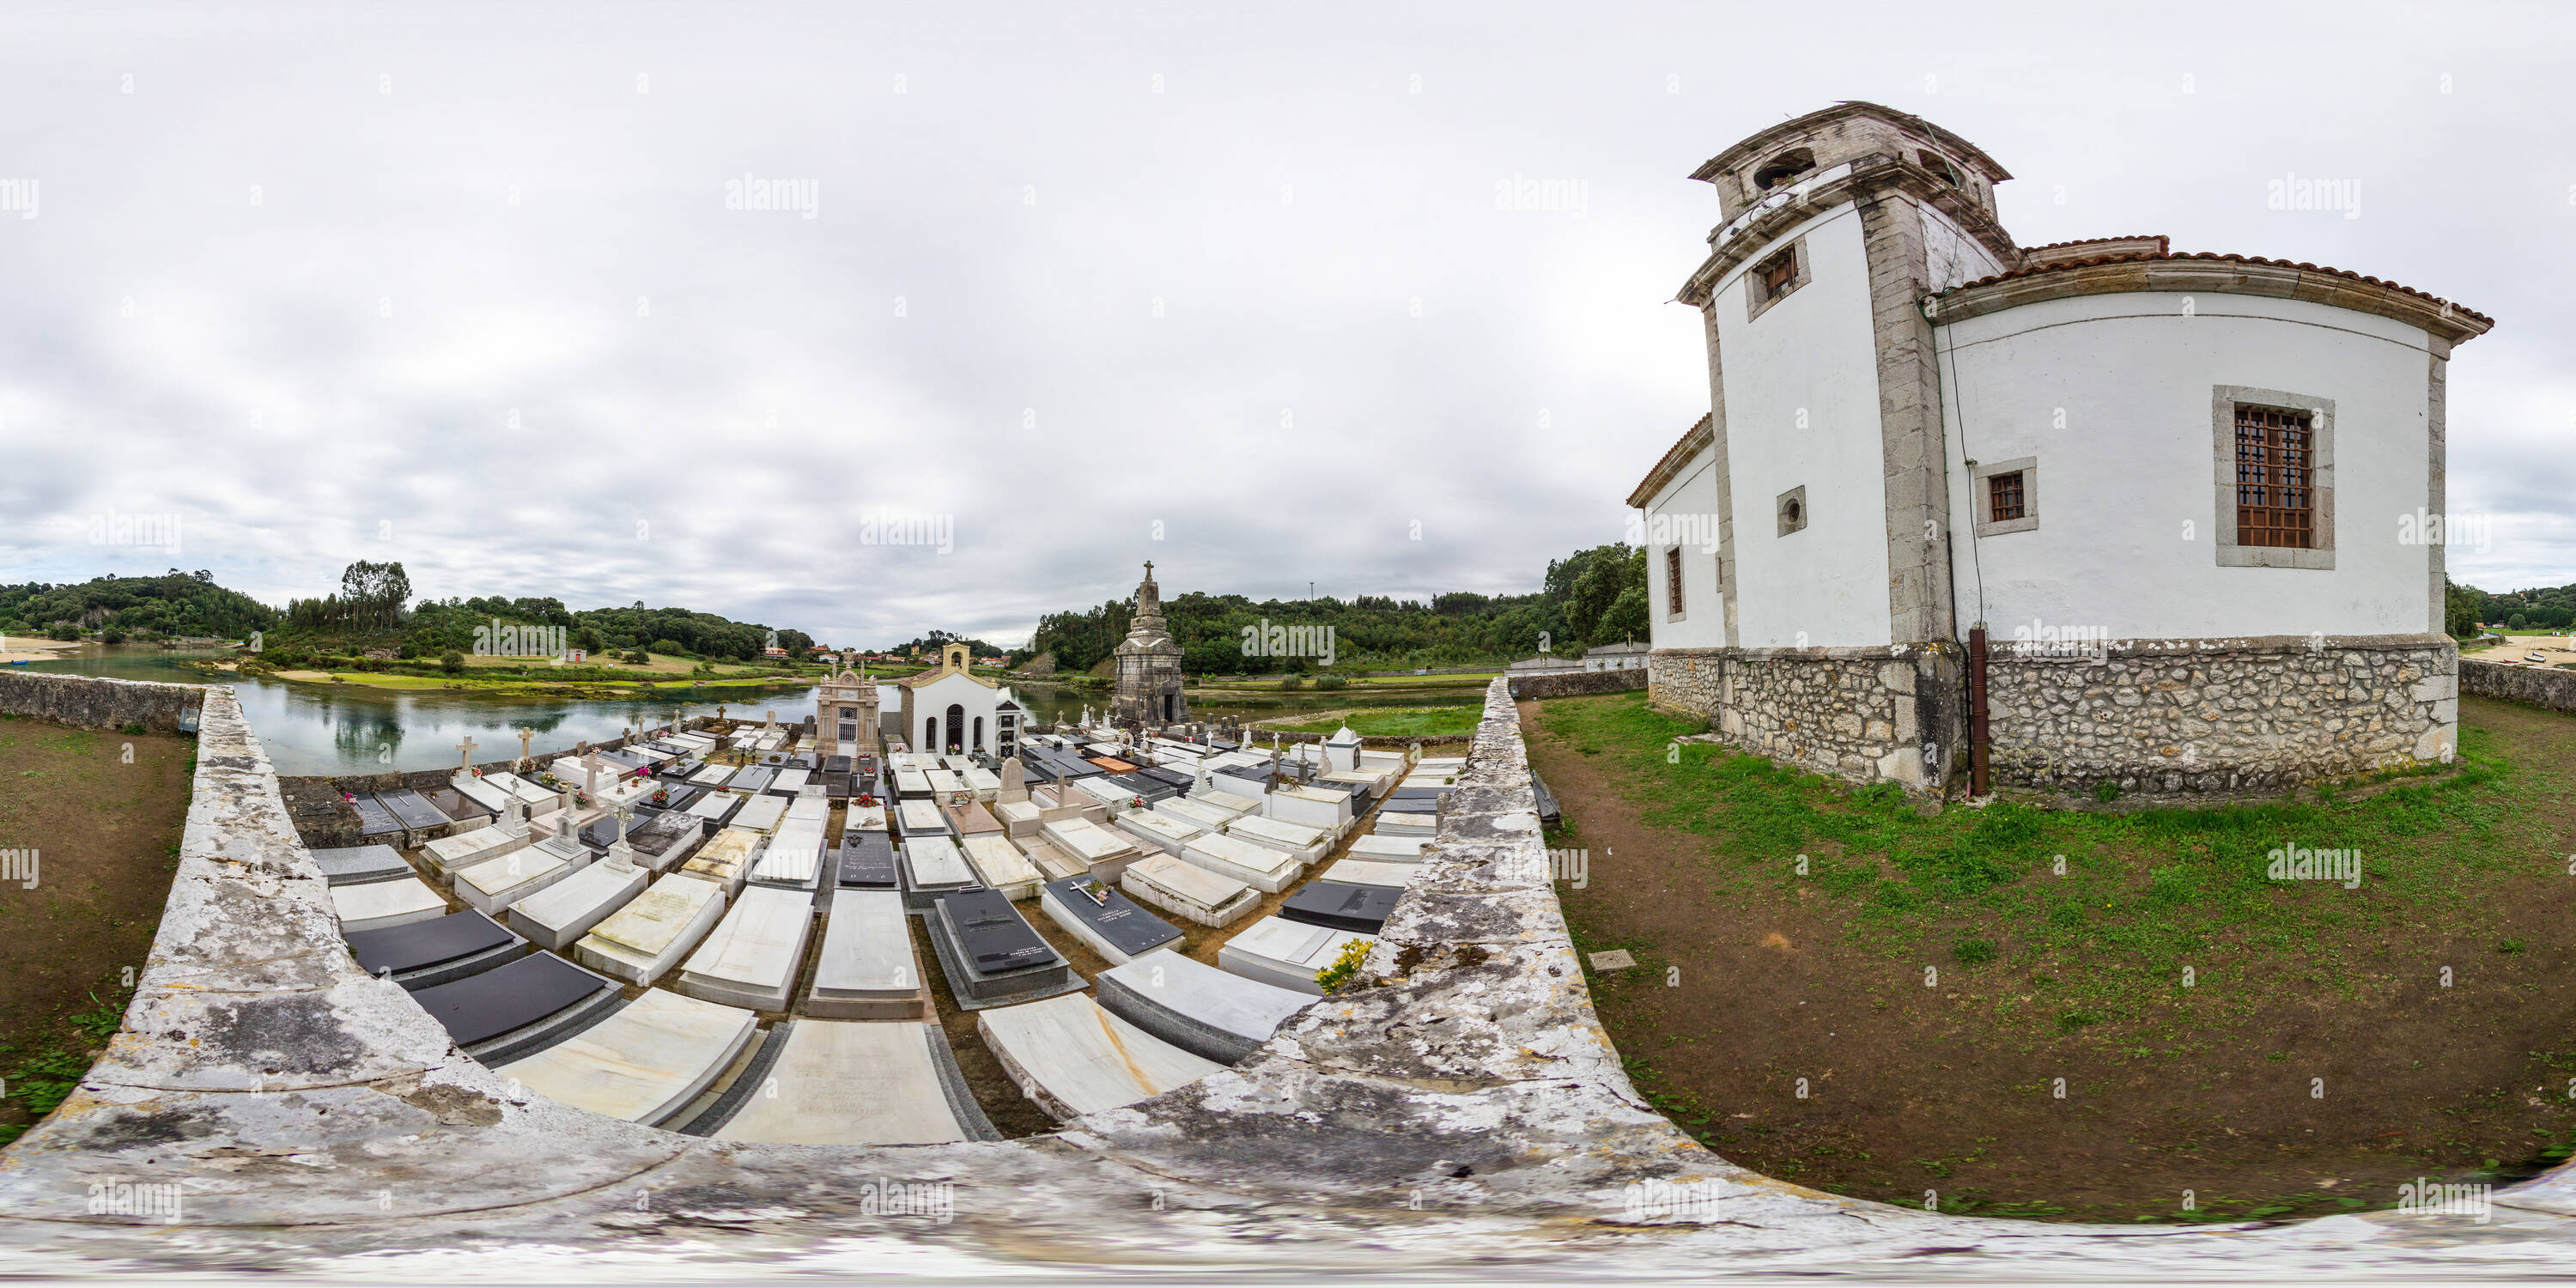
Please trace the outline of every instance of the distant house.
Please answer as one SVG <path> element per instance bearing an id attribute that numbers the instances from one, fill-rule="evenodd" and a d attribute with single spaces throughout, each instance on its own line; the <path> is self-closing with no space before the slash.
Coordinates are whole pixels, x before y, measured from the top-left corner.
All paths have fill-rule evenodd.
<path id="1" fill-rule="evenodd" d="M 766 657 L 782 659 L 787 658 L 791 655 L 787 649 L 777 646 L 768 646 L 763 651 Z"/>

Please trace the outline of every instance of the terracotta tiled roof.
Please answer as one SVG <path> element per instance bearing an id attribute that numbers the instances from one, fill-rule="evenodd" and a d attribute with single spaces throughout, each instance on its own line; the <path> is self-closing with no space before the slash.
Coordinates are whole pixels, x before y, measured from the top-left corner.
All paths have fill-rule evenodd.
<path id="1" fill-rule="evenodd" d="M 1942 294 L 1982 287 L 1998 282 L 2087 267 L 2118 263 L 2193 260 L 2250 264 L 2327 274 L 2395 291 L 2452 309 L 2458 313 L 2492 328 L 2494 319 L 2446 299 L 2391 282 L 2328 266 L 2232 254 L 2199 252 L 2175 254 L 2135 253 L 2053 261 L 1965 283 Z"/>
<path id="2" fill-rule="evenodd" d="M 2152 240 L 2161 242 L 2166 239 L 2161 235 L 2125 235 L 2077 239 L 2036 246 L 2021 247 L 2022 253 L 2027 254 L 2073 246 L 2111 242 Z"/>
<path id="3" fill-rule="evenodd" d="M 1631 506 L 1643 504 L 1648 486 L 1686 456 L 1688 447 L 1692 439 L 1710 426 L 1714 412 L 1704 415 L 1685 432 L 1646 475 L 1628 501 Z"/>

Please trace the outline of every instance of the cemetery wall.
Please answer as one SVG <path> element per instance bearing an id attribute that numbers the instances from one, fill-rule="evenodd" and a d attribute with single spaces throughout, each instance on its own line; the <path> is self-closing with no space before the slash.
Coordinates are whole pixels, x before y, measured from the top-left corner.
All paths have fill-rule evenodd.
<path id="1" fill-rule="evenodd" d="M 1573 671 L 1506 677 L 1512 696 L 1519 700 L 1608 693 L 1650 688 L 1648 670 L 1631 668 L 1612 671 Z"/>
<path id="2" fill-rule="evenodd" d="M 2556 711 L 2576 713 L 2576 671 L 2518 666 L 2465 658 L 2459 660 L 2459 686 L 2462 692 L 2520 702 Z"/>
<path id="3" fill-rule="evenodd" d="M 153 734 L 177 734 L 183 708 L 202 705 L 207 686 L 173 684 L 0 668 L 0 712 L 30 716 L 70 727 L 111 732 L 134 724 Z"/>
<path id="4" fill-rule="evenodd" d="M 2301 636 L 2224 640 L 2150 640 L 2111 643 L 2089 657 L 2017 657 L 2004 645 L 1989 659 L 1989 704 L 1993 778 L 2000 784 L 2082 792 L 2110 782 L 2123 791 L 2193 795 L 2283 791 L 2309 781 L 2424 763 L 2446 763 L 2456 747 L 2458 674 L 2455 648 L 2445 636 L 2428 635 L 2330 639 Z"/>
<path id="5" fill-rule="evenodd" d="M 189 817 L 169 903 L 120 1033 L 63 1106 L 0 1155 L 0 1274 L 55 1279 L 186 1263 L 323 1278 L 453 1278 L 461 1255 L 484 1277 L 557 1280 L 577 1258 L 643 1277 L 841 1276 L 932 1264 L 954 1277 L 1129 1277 L 1163 1271 L 1354 1279 L 1475 1269 L 1486 1278 L 1668 1279 L 1676 1266 L 1725 1266 L 1755 1273 L 1886 1274 L 1969 1256 L 1989 1275 L 2358 1277 L 2436 1265 L 2499 1274 L 2554 1274 L 2576 1253 L 2576 1180 L 2567 1169 L 2498 1190 L 2481 1220 L 2377 1210 L 2282 1226 L 2077 1226 L 1963 1217 L 1843 1199 L 1737 1168 L 1692 1141 L 1638 1096 L 1597 1017 L 1555 896 L 1513 705 L 1499 680 L 1420 881 L 1405 892 L 1354 988 L 1308 1006 L 1247 1061 L 1184 1088 L 1023 1140 L 882 1148 L 756 1145 L 689 1137 L 563 1108 L 463 1057 L 409 993 L 358 968 L 338 931 L 324 879 L 290 824 L 271 767 L 228 688 L 209 691 Z"/>

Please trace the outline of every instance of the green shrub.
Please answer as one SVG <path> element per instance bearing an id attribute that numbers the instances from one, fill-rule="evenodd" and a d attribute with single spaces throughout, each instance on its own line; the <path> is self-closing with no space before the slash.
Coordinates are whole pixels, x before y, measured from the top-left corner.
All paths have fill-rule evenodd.
<path id="1" fill-rule="evenodd" d="M 1961 938 L 1953 944 L 1952 952 L 1955 960 L 1964 965 L 1980 965 L 1994 960 L 1997 954 L 1996 946 L 1990 941 L 1977 938 Z"/>
<path id="2" fill-rule="evenodd" d="M 2116 782 L 2106 780 L 2096 784 L 2091 793 L 2096 800 L 2105 804 L 2118 800 L 2122 791 Z"/>
<path id="3" fill-rule="evenodd" d="M 1302 675 L 1290 674 L 1283 678 L 1281 687 L 1285 690 L 1294 690 L 1303 688 L 1305 684 L 1305 679 Z"/>
<path id="4" fill-rule="evenodd" d="M 398 656 L 403 659 L 414 659 L 418 657 L 421 651 L 418 645 L 407 639 L 399 646 Z"/>
<path id="5" fill-rule="evenodd" d="M 1319 690 L 1348 688 L 1349 680 L 1346 676 L 1334 675 L 1328 675 L 1317 678 L 1314 686 Z"/>
<path id="6" fill-rule="evenodd" d="M 450 675 L 461 674 L 465 669 L 463 656 L 457 650 L 449 650 L 440 657 L 441 668 Z"/>
<path id="7" fill-rule="evenodd" d="M 127 637 L 124 631 L 114 626 L 102 628 L 99 638 L 103 644 L 118 644 L 124 642 Z"/>

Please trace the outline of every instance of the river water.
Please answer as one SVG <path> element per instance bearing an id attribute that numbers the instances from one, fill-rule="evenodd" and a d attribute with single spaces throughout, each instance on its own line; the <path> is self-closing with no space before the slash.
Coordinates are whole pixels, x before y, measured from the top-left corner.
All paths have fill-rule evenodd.
<path id="1" fill-rule="evenodd" d="M 815 686 L 797 685 L 762 691 L 730 690 L 722 701 L 688 702 L 550 698 L 427 690 L 403 691 L 216 675 L 177 663 L 188 658 L 230 655 L 226 650 L 164 650 L 154 647 L 88 645 L 81 656 L 13 668 L 187 684 L 228 683 L 279 774 L 334 775 L 431 769 L 458 764 L 460 740 L 475 740 L 474 760 L 488 761 L 516 754 L 519 728 L 532 729 L 531 750 L 545 752 L 618 737 L 625 729 L 665 719 L 675 708 L 691 715 L 776 711 L 782 720 L 812 713 Z M 1477 701 L 1460 693 L 1360 695 L 1345 691 L 1269 695 L 1220 701 L 1192 697 L 1194 715 L 1258 718 L 1352 706 L 1447 705 Z M 1039 722 L 1054 722 L 1106 704 L 1101 692 L 1018 684 L 1014 693 Z"/>

